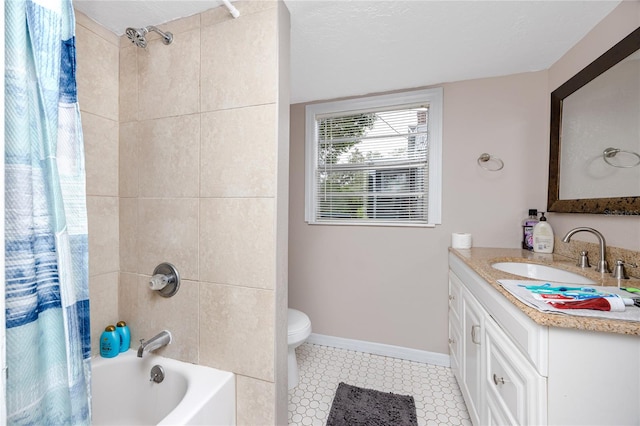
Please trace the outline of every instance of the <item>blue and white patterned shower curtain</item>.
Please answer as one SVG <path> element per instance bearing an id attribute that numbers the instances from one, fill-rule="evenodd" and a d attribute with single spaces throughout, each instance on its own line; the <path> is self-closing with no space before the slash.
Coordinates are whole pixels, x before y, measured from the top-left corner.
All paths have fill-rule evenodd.
<path id="1" fill-rule="evenodd" d="M 76 93 L 75 24 L 71 0 L 5 0 L 5 276 L 7 378 L 7 420 L 9 424 L 38 425 L 90 424 L 90 353 L 87 228 L 83 139 Z"/>

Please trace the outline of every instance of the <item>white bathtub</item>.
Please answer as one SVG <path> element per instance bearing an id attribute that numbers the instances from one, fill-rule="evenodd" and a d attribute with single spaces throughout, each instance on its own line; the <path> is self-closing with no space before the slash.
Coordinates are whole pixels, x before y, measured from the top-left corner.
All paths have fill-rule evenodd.
<path id="1" fill-rule="evenodd" d="M 232 373 L 149 354 L 139 359 L 135 350 L 130 350 L 110 359 L 96 357 L 92 359 L 92 425 L 235 425 L 235 378 Z M 165 379 L 160 383 L 150 382 L 150 371 L 154 365 L 161 365 L 165 373 Z"/>

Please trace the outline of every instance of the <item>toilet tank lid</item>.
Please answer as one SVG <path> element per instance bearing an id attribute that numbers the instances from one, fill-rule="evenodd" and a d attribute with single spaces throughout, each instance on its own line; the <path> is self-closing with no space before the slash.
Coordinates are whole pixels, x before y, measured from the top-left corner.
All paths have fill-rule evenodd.
<path id="1" fill-rule="evenodd" d="M 300 311 L 293 309 L 288 309 L 288 334 L 296 333 L 310 327 L 310 320 L 308 316 L 304 313 Z"/>

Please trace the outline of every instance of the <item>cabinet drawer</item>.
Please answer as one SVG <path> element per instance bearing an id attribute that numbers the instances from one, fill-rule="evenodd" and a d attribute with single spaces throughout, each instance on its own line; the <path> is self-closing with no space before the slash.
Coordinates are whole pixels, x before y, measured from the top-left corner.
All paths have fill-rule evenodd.
<path id="1" fill-rule="evenodd" d="M 491 409 L 494 419 L 500 419 L 514 425 L 537 424 L 546 424 L 546 379 L 538 374 L 535 369 L 512 342 L 510 342 L 505 334 L 492 319 L 487 319 L 485 323 L 485 345 L 486 367 L 484 380 L 487 391 L 487 397 L 491 402 Z"/>
<path id="2" fill-rule="evenodd" d="M 459 324 L 461 322 L 462 302 L 461 292 L 462 284 L 460 280 L 453 272 L 449 271 L 449 309 L 451 313 L 453 313 Z"/>

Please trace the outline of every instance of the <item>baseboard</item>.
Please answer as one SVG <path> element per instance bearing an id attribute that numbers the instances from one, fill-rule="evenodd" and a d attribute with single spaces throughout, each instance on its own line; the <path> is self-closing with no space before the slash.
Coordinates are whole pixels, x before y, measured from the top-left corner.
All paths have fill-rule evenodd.
<path id="1" fill-rule="evenodd" d="M 441 366 L 450 367 L 450 359 L 449 355 L 397 346 L 359 340 L 349 339 L 312 333 L 306 341 L 309 343 L 368 353 L 378 355 Z"/>

